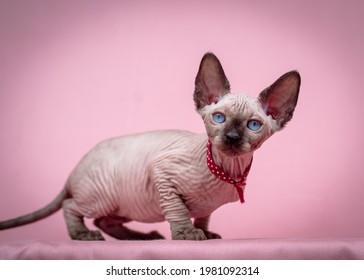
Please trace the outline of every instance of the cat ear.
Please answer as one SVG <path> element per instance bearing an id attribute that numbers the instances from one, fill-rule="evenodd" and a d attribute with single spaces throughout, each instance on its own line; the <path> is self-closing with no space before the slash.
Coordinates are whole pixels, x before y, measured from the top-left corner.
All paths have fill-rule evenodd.
<path id="1" fill-rule="evenodd" d="M 287 122 L 291 120 L 294 111 L 297 103 L 301 81 L 300 74 L 296 71 L 292 71 L 287 73 L 282 76 L 275 82 L 272 85 L 261 92 L 258 98 L 266 114 L 271 116 L 278 124 L 280 129 L 284 127 Z"/>
<path id="2" fill-rule="evenodd" d="M 220 62 L 216 56 L 212 53 L 206 53 L 203 57 L 200 64 L 199 70 L 196 77 L 195 82 L 194 100 L 197 110 L 199 110 L 205 106 L 210 104 L 215 103 L 224 95 L 230 91 L 230 85 L 228 80 L 225 75 L 224 71 Z"/>

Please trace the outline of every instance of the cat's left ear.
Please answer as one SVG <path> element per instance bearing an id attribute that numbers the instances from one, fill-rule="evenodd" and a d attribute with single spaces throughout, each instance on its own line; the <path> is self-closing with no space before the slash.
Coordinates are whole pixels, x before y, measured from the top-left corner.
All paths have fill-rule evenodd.
<path id="1" fill-rule="evenodd" d="M 258 98 L 266 114 L 271 116 L 276 121 L 279 126 L 279 129 L 283 128 L 287 122 L 291 120 L 294 111 L 297 103 L 301 81 L 301 77 L 297 71 L 292 71 L 287 73 L 282 76 L 275 82 L 270 86 L 261 92 Z"/>

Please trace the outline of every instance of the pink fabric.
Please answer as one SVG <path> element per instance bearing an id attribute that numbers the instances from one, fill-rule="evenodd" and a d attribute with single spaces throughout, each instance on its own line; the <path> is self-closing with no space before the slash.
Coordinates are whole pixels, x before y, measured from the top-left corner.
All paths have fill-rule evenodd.
<path id="1" fill-rule="evenodd" d="M 257 259 L 261 260 L 272 259 L 299 259 L 364 259 L 364 238 L 356 239 L 258 239 L 236 240 L 212 240 L 200 242 L 190 241 L 173 241 L 169 240 L 153 241 L 122 241 L 100 242 L 67 241 L 63 242 L 23 241 L 7 243 L 0 243 L 0 259 L 243 259 Z"/>

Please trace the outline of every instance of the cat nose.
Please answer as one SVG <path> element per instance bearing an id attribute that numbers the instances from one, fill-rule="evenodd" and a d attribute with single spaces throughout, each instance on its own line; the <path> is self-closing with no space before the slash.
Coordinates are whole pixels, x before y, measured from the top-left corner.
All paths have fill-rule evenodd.
<path id="1" fill-rule="evenodd" d="M 236 144 L 240 142 L 241 141 L 241 137 L 240 136 L 236 130 L 232 130 L 225 134 L 225 138 L 228 143 L 231 144 Z"/>

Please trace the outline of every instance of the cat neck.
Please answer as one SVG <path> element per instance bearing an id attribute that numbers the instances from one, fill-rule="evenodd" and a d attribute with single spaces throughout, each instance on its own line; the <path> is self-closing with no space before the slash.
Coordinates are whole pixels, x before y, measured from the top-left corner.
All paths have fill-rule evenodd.
<path id="1" fill-rule="evenodd" d="M 252 161 L 253 155 L 253 153 L 246 153 L 242 155 L 233 157 L 231 156 L 227 156 L 221 152 L 212 145 L 212 155 L 215 162 L 225 173 L 229 174 L 229 175 L 232 179 L 237 180 L 243 176 L 246 170 L 250 165 Z"/>

